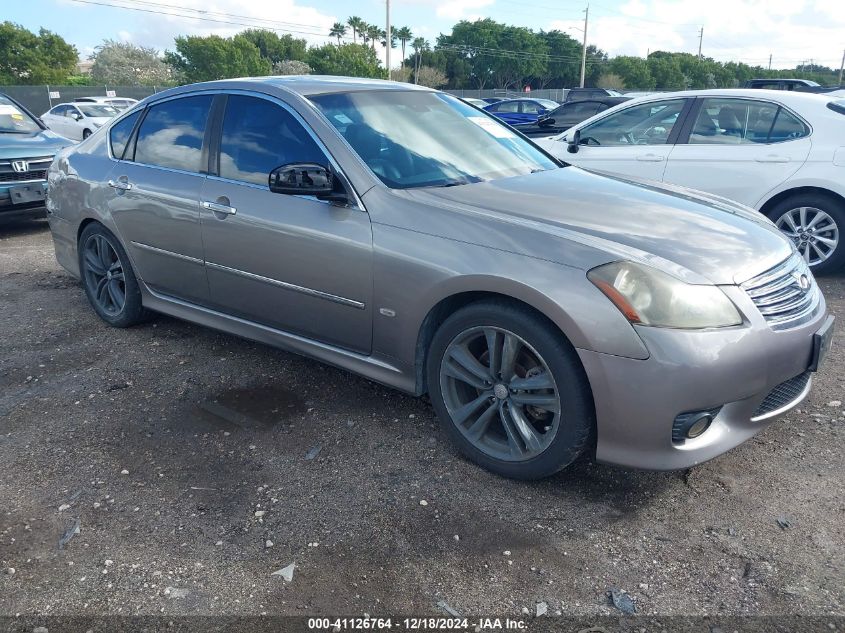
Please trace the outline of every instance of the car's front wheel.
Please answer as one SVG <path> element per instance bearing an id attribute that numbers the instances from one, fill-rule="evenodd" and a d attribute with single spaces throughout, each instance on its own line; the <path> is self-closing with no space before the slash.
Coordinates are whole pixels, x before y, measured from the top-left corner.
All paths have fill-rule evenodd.
<path id="1" fill-rule="evenodd" d="M 144 320 L 147 314 L 143 307 L 140 289 L 127 254 L 115 236 L 99 223 L 90 223 L 83 231 L 80 237 L 78 247 L 80 271 L 86 295 L 96 313 L 108 324 L 115 327 L 128 327 Z"/>
<path id="2" fill-rule="evenodd" d="M 587 379 L 574 348 L 550 323 L 529 309 L 502 301 L 486 301 L 469 305 L 456 312 L 441 325 L 433 338 L 427 360 L 427 377 L 431 400 L 444 428 L 464 454 L 484 467 L 503 476 L 522 479 L 537 479 L 551 475 L 573 462 L 588 445 L 594 428 L 594 409 Z"/>
<path id="3" fill-rule="evenodd" d="M 832 196 L 821 194 L 800 194 L 784 199 L 767 211 L 766 215 L 773 221 L 779 230 L 792 240 L 798 250 L 815 274 L 824 274 L 840 269 L 845 262 L 845 250 L 840 232 L 845 229 L 845 204 Z"/>

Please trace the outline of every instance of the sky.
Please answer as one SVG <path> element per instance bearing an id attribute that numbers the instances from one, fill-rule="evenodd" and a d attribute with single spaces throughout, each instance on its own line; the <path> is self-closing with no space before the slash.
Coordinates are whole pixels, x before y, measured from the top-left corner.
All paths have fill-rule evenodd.
<path id="1" fill-rule="evenodd" d="M 767 67 L 771 55 L 773 68 L 791 68 L 806 61 L 839 68 L 845 46 L 845 0 L 603 0 L 589 3 L 588 42 L 610 53 L 643 56 L 654 50 L 698 52 L 700 31 L 703 27 L 702 54 L 721 61 L 734 60 Z M 77 47 L 85 58 L 105 39 L 124 40 L 162 50 L 172 48 L 175 35 L 185 34 L 228 36 L 249 27 L 259 26 L 302 37 L 315 45 L 331 41 L 326 34 L 333 23 L 355 15 L 384 27 L 385 0 L 116 0 L 2 0 L 1 20 L 11 20 L 37 32 L 41 26 L 56 32 Z M 543 30 L 561 29 L 580 41 L 583 35 L 585 0 L 391 0 L 392 27 L 409 26 L 415 35 L 434 41 L 439 33 L 448 33 L 457 20 L 488 17 L 501 22 Z M 398 63 L 399 52 L 393 52 L 393 66 Z"/>

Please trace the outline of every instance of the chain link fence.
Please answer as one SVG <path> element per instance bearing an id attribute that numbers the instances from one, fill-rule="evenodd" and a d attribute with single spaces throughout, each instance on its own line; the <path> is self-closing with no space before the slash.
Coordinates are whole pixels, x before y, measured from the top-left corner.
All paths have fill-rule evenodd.
<path id="1" fill-rule="evenodd" d="M 53 86 L 41 85 L 7 86 L 0 85 L 0 93 L 5 93 L 19 102 L 39 117 L 57 104 L 73 101 L 80 97 L 103 96 L 110 96 L 112 90 L 115 97 L 125 97 L 140 100 L 165 88 L 164 87 L 148 86 Z"/>

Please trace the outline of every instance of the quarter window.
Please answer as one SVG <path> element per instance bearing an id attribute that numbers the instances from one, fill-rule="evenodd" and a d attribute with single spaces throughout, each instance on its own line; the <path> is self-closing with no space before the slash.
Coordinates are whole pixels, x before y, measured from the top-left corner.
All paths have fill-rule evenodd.
<path id="1" fill-rule="evenodd" d="M 305 129 L 292 114 L 279 105 L 265 99 L 238 95 L 229 95 L 223 123 L 219 163 L 219 175 L 225 178 L 268 186 L 269 175 L 276 167 L 291 163 L 316 163 L 324 165 L 328 163 L 325 155 Z"/>
<path id="2" fill-rule="evenodd" d="M 109 133 L 112 155 L 118 160 L 122 158 L 131 133 L 140 114 L 140 110 L 126 117 L 114 125 L 111 129 Z"/>
<path id="3" fill-rule="evenodd" d="M 685 104 L 683 99 L 651 102 L 626 108 L 599 120 L 581 129 L 581 144 L 607 146 L 652 145 L 667 143 L 670 135 Z"/>
<path id="4" fill-rule="evenodd" d="M 775 103 L 763 101 L 723 98 L 704 99 L 689 138 L 689 144 L 745 144 L 778 142 L 806 136 L 807 131 L 805 125 L 796 117 Z"/>
<path id="5" fill-rule="evenodd" d="M 201 95 L 170 100 L 150 107 L 140 127 L 136 144 L 134 160 L 140 163 L 194 172 L 203 172 L 202 150 L 206 124 L 212 101 L 212 95 Z"/>

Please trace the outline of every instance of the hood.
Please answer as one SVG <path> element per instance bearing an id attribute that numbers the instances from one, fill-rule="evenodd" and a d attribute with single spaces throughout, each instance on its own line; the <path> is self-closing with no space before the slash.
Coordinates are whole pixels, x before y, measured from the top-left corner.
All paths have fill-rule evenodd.
<path id="1" fill-rule="evenodd" d="M 25 158 L 53 155 L 61 149 L 72 144 L 71 141 L 49 130 L 43 130 L 32 134 L 0 133 L 0 159 Z"/>
<path id="2" fill-rule="evenodd" d="M 681 187 L 667 187 L 648 181 L 637 181 L 591 173 L 571 166 L 529 175 L 459 186 L 410 190 L 411 195 L 419 201 L 487 215 L 493 218 L 553 234 L 603 250 L 614 260 L 627 259 L 652 265 L 691 283 L 733 284 L 742 282 L 782 261 L 792 253 L 792 245 L 767 218 L 748 208 L 717 197 L 707 197 Z"/>

